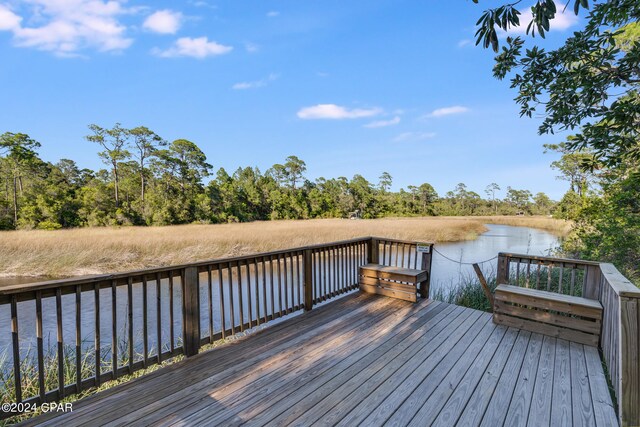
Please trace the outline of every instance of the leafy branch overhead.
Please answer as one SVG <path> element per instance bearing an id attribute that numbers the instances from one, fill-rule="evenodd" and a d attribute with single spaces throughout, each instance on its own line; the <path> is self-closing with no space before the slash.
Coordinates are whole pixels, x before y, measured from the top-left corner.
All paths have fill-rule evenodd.
<path id="1" fill-rule="evenodd" d="M 507 37 L 505 46 L 500 47 L 498 33 L 520 25 L 520 13 L 516 8 L 518 1 L 485 11 L 478 21 L 477 43 L 498 52 L 493 75 L 500 79 L 511 76 L 511 87 L 518 91 L 515 101 L 521 106 L 520 114 L 529 117 L 541 114 L 540 135 L 566 131 L 576 134 L 567 140 L 567 147 L 574 150 L 591 148 L 599 162 L 611 167 L 627 162 L 640 160 L 639 130 L 640 126 L 640 99 L 639 94 L 640 70 L 640 3 L 636 0 L 623 0 L 595 1 L 591 8 L 587 0 L 576 0 L 565 4 L 565 8 L 573 5 L 573 13 L 578 14 L 589 9 L 582 29 L 573 33 L 561 47 L 550 51 L 538 46 L 525 48 L 525 40 L 521 37 Z M 535 2 L 531 9 L 533 19 L 528 25 L 526 33 L 533 36 L 537 33 L 543 37 L 551 29 L 558 10 L 553 0 Z"/>

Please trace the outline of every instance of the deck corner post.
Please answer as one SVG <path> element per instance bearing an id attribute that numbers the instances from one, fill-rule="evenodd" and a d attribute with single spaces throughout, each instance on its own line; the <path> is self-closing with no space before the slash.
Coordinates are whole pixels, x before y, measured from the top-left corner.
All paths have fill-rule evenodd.
<path id="1" fill-rule="evenodd" d="M 183 322 L 183 336 L 184 354 L 188 357 L 196 355 L 200 347 L 200 318 L 199 295 L 199 276 L 197 267 L 188 267 L 184 269 L 183 298 L 184 321 Z"/>
<path id="2" fill-rule="evenodd" d="M 498 254 L 497 273 L 497 278 L 496 285 L 503 284 L 509 284 L 509 260 L 506 254 L 502 252 Z"/>
<path id="3" fill-rule="evenodd" d="M 367 245 L 367 263 L 378 264 L 379 262 L 379 239 L 372 237 Z"/>
<path id="4" fill-rule="evenodd" d="M 312 262 L 313 255 L 311 249 L 305 249 L 303 253 L 304 282 L 304 307 L 305 311 L 311 311 L 313 304 L 313 260 Z"/>
<path id="5" fill-rule="evenodd" d="M 419 290 L 421 298 L 429 298 L 430 283 L 432 266 L 433 244 L 430 244 L 428 252 L 421 253 L 420 269 L 427 271 L 427 279 L 420 284 L 420 288 Z"/>

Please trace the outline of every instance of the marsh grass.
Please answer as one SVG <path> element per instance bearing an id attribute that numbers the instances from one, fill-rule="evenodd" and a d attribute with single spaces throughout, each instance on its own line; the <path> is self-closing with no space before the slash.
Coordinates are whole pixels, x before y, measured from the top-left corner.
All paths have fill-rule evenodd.
<path id="1" fill-rule="evenodd" d="M 253 222 L 249 223 L 205 225 L 200 224 L 158 227 L 85 228 L 49 231 L 39 230 L 0 231 L 0 276 L 39 276 L 62 277 L 109 273 L 186 263 L 210 259 L 241 255 L 329 242 L 373 235 L 408 240 L 443 242 L 471 240 L 486 230 L 485 222 L 560 230 L 566 226 L 566 222 L 544 217 L 427 217 L 423 218 L 388 218 L 372 220 L 320 219 L 314 220 Z"/>
<path id="2" fill-rule="evenodd" d="M 484 292 L 478 279 L 471 276 L 463 276 L 457 283 L 445 288 L 437 288 L 431 295 L 432 299 L 487 312 L 492 312 L 492 307 Z M 496 290 L 496 277 L 493 275 L 487 278 L 487 282 L 492 293 Z"/>

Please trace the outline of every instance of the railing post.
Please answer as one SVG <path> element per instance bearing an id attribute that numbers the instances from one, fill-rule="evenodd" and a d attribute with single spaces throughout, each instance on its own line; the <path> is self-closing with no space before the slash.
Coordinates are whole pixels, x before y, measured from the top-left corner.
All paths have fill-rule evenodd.
<path id="1" fill-rule="evenodd" d="M 420 288 L 420 296 L 423 298 L 428 298 L 429 296 L 430 282 L 431 276 L 432 262 L 433 244 L 429 244 L 429 252 L 422 252 L 421 257 L 420 270 L 427 270 L 427 280 L 421 283 Z"/>
<path id="2" fill-rule="evenodd" d="M 311 311 L 313 304 L 313 274 L 312 253 L 312 249 L 305 249 L 303 257 L 304 279 L 304 307 L 305 311 Z"/>
<path id="3" fill-rule="evenodd" d="M 183 322 L 183 338 L 184 352 L 185 356 L 189 357 L 197 354 L 200 347 L 200 320 L 199 297 L 199 276 L 197 267 L 188 267 L 184 269 L 183 298 L 184 321 Z"/>
<path id="4" fill-rule="evenodd" d="M 497 277 L 497 284 L 509 284 L 509 260 L 505 253 L 498 253 Z"/>
<path id="5" fill-rule="evenodd" d="M 601 274 L 600 269 L 598 265 L 588 265 L 585 269 L 586 278 L 585 285 L 583 292 L 583 297 L 594 300 L 598 300 L 600 295 Z"/>
<path id="6" fill-rule="evenodd" d="M 640 299 L 636 298 L 632 298 L 620 297 L 620 369 L 619 376 L 621 381 L 620 388 L 619 405 L 621 426 L 635 426 L 640 425 L 640 363 L 639 359 L 640 349 L 640 332 L 639 328 L 640 322 L 640 316 L 639 307 Z"/>
<path id="7" fill-rule="evenodd" d="M 367 249 L 367 263 L 376 264 L 380 263 L 379 262 L 379 243 L 378 239 L 374 238 L 370 238 L 372 239 L 368 242 Z"/>

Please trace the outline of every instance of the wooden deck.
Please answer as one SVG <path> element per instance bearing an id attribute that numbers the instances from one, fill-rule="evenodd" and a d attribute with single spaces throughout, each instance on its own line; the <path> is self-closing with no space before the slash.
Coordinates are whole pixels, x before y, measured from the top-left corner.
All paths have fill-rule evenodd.
<path id="1" fill-rule="evenodd" d="M 133 381 L 76 402 L 72 413 L 35 418 L 27 424 L 78 426 L 83 425 L 318 425 L 480 425 L 586 425 L 609 426 L 618 425 L 597 348 L 494 324 L 489 313 L 428 300 L 415 304 L 380 296 L 355 293 L 231 343 L 162 369 Z"/>

